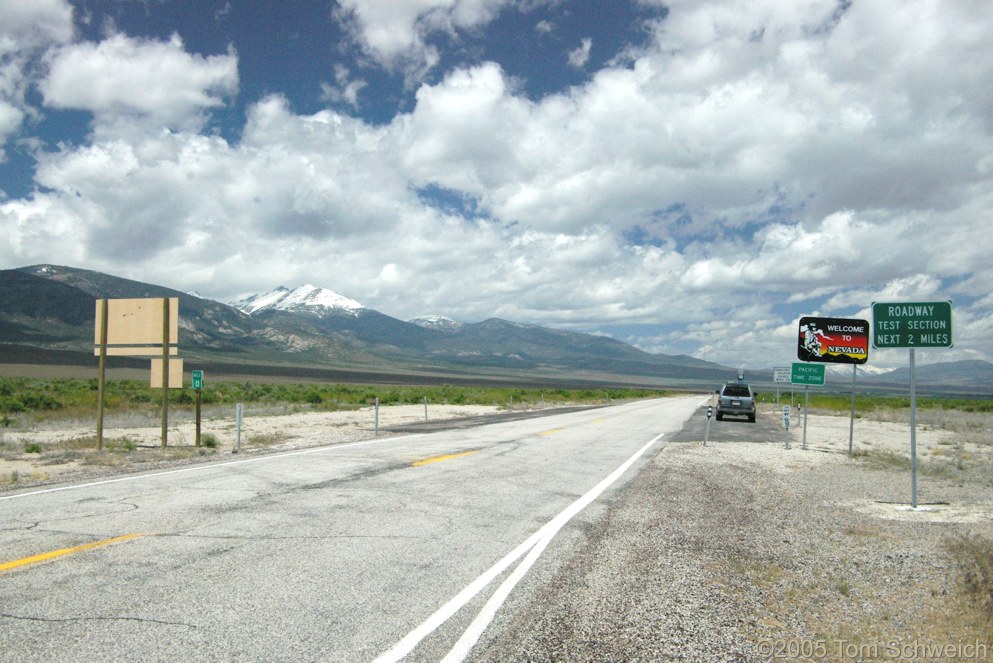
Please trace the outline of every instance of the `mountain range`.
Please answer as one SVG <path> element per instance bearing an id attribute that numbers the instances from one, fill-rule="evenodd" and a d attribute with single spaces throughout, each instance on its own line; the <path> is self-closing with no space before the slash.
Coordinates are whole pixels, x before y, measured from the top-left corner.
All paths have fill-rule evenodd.
<path id="1" fill-rule="evenodd" d="M 445 381 L 500 380 L 513 383 L 623 384 L 645 386 L 710 386 L 735 377 L 738 370 L 683 355 L 652 354 L 608 337 L 559 330 L 493 318 L 475 323 L 464 323 L 442 316 L 424 316 L 405 321 L 388 316 L 328 289 L 309 284 L 290 289 L 284 287 L 229 303 L 89 270 L 48 264 L 0 271 L 0 363 L 66 362 L 92 365 L 95 298 L 180 297 L 180 352 L 190 368 L 209 363 L 214 373 L 312 375 L 328 377 L 328 371 L 351 372 L 385 380 L 400 374 L 415 380 Z M 918 384 L 965 393 L 993 393 L 993 363 L 975 361 L 921 366 L 917 373 Z M 908 381 L 906 368 L 888 373 L 859 377 L 859 385 L 885 389 Z M 771 368 L 745 371 L 751 375 L 772 375 Z M 135 358 L 118 358 L 118 364 L 138 365 Z"/>
<path id="2" fill-rule="evenodd" d="M 82 269 L 50 265 L 38 265 L 0 272 L 0 344 L 7 344 L 1 362 L 12 363 L 28 349 L 83 353 L 91 360 L 96 298 L 180 297 L 180 354 L 185 357 L 230 365 L 272 365 L 408 374 L 583 380 L 656 385 L 658 378 L 720 381 L 734 374 L 734 370 L 687 356 L 651 354 L 611 338 L 552 329 L 493 318 L 476 323 L 464 323 L 439 316 L 427 316 L 408 321 L 396 319 L 329 290 L 312 285 L 278 289 L 227 304 L 167 288 Z"/>

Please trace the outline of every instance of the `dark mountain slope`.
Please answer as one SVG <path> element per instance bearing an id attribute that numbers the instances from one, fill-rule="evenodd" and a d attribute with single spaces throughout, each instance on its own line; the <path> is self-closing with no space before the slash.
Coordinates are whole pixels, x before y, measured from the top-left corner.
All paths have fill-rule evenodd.
<path id="1" fill-rule="evenodd" d="M 396 319 L 371 309 L 301 308 L 295 311 L 268 309 L 249 314 L 228 305 L 165 288 L 92 271 L 52 265 L 39 265 L 0 272 L 0 321 L 8 348 L 33 346 L 92 352 L 95 298 L 180 297 L 180 354 L 205 360 L 261 365 L 276 364 L 319 367 L 447 373 L 453 375 L 516 373 L 520 375 L 600 375 L 724 379 L 729 369 L 692 358 L 650 354 L 610 338 L 492 319 L 443 331 Z"/>

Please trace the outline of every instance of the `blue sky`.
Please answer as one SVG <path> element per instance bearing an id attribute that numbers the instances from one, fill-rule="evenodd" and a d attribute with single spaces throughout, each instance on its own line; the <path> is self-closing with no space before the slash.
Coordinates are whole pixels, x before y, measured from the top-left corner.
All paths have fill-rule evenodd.
<path id="1" fill-rule="evenodd" d="M 70 265 L 188 290 L 226 302 L 283 285 L 316 284 L 400 319 L 437 313 L 470 323 L 491 317 L 613 336 L 649 351 L 692 355 L 732 366 L 767 367 L 794 361 L 800 316 L 871 318 L 872 301 L 954 301 L 955 348 L 919 352 L 919 363 L 991 358 L 993 312 L 991 244 L 986 239 L 993 217 L 993 5 L 959 0 L 784 1 L 778 0 L 339 0 L 335 2 L 172 2 L 165 0 L 36 0 L 0 4 L 0 232 L 0 269 L 45 263 Z M 871 352 L 870 368 L 906 366 L 905 350 Z"/>

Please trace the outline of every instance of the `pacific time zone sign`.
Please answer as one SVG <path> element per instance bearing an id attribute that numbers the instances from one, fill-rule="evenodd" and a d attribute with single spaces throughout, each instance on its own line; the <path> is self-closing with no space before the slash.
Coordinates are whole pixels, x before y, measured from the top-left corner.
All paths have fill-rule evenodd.
<path id="1" fill-rule="evenodd" d="M 893 347 L 952 347 L 952 308 L 950 300 L 943 302 L 899 303 L 873 303 L 873 346 L 878 348 Z"/>

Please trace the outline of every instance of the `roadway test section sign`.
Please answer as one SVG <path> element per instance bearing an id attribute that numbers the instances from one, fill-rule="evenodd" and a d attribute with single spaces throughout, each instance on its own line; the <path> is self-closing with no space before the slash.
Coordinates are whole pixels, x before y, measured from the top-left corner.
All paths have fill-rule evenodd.
<path id="1" fill-rule="evenodd" d="M 940 302 L 906 303 L 873 303 L 873 346 L 877 348 L 904 347 L 952 347 L 952 306 L 950 301 Z"/>

